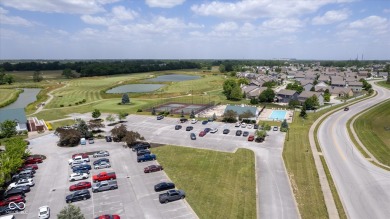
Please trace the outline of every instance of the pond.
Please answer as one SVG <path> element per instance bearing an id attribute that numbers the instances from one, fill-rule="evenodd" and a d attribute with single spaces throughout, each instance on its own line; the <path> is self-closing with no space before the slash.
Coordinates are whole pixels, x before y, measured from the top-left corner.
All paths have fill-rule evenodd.
<path id="1" fill-rule="evenodd" d="M 116 87 L 113 88 L 105 92 L 108 93 L 136 93 L 151 92 L 156 90 L 166 85 L 162 84 L 129 84 L 127 85 L 123 85 Z"/>
<path id="2" fill-rule="evenodd" d="M 23 88 L 24 92 L 20 93 L 18 98 L 15 102 L 11 104 L 1 108 L 2 109 L 11 109 L 20 108 L 24 108 L 29 104 L 37 100 L 36 96 L 37 96 L 41 89 L 37 88 Z"/>
<path id="3" fill-rule="evenodd" d="M 193 80 L 201 78 L 200 76 L 187 75 L 175 74 L 167 74 L 169 75 L 165 75 L 159 76 L 155 78 L 145 80 L 145 81 L 154 82 L 158 82 L 175 81 L 180 81 Z"/>

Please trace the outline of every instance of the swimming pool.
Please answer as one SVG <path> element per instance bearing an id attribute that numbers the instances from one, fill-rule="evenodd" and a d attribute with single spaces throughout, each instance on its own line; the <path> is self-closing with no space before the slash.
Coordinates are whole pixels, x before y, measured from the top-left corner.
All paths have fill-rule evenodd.
<path id="1" fill-rule="evenodd" d="M 274 120 L 283 120 L 287 117 L 286 116 L 287 111 L 285 110 L 273 110 L 271 114 L 268 118 Z"/>

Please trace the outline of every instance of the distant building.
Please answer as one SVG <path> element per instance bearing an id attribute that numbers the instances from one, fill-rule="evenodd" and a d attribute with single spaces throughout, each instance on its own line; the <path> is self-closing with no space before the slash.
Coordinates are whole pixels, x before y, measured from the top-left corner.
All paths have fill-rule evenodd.
<path id="1" fill-rule="evenodd" d="M 22 108 L 17 108 L 15 109 L 6 109 L 0 110 L 0 122 L 3 122 L 7 120 L 15 121 L 17 123 L 16 128 L 17 131 L 28 131 L 27 124 L 27 120 L 24 109 Z"/>

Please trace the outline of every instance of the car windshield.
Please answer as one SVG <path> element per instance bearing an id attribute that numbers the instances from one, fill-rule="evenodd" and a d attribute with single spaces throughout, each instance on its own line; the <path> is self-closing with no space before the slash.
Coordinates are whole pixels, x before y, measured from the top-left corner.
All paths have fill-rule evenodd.
<path id="1" fill-rule="evenodd" d="M 48 214 L 47 213 L 47 211 L 46 210 L 43 210 L 39 213 L 42 215 Z"/>

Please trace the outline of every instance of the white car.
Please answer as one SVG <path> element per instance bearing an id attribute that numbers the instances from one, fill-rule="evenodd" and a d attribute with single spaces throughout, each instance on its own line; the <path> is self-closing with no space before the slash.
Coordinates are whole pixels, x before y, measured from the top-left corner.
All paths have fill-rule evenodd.
<path id="1" fill-rule="evenodd" d="M 74 173 L 70 175 L 69 180 L 70 181 L 74 181 L 86 179 L 89 177 L 89 174 L 85 173 Z"/>
<path id="2" fill-rule="evenodd" d="M 241 127 L 244 128 L 245 128 L 247 124 L 245 123 L 241 123 Z"/>
<path id="3" fill-rule="evenodd" d="M 74 166 L 87 165 L 87 162 L 86 162 L 82 160 L 77 160 L 79 161 L 75 161 L 71 164 L 71 168 L 76 167 Z"/>
<path id="4" fill-rule="evenodd" d="M 29 186 L 31 187 L 35 185 L 35 182 L 34 184 L 33 179 L 29 178 L 25 179 L 20 179 L 16 182 L 10 184 L 9 187 L 9 188 L 13 188 L 23 186 Z"/>
<path id="5" fill-rule="evenodd" d="M 252 124 L 248 124 L 247 127 L 248 129 L 252 129 L 253 125 L 252 127 Z"/>
<path id="6" fill-rule="evenodd" d="M 40 219 L 46 219 L 50 218 L 50 208 L 47 206 L 41 206 L 40 208 L 39 206 L 39 210 L 38 217 Z"/>
<path id="7" fill-rule="evenodd" d="M 219 130 L 216 128 L 212 128 L 210 131 L 210 133 L 215 133 Z"/>
<path id="8" fill-rule="evenodd" d="M 81 156 L 77 156 L 73 159 L 70 159 L 68 160 L 68 164 L 71 165 L 74 163 L 86 161 L 84 162 L 90 162 L 89 156 L 88 158 L 84 158 Z"/>
<path id="9" fill-rule="evenodd" d="M 99 151 L 93 154 L 94 159 L 95 158 L 100 157 L 105 157 L 110 155 L 108 151 Z"/>
<path id="10" fill-rule="evenodd" d="M 196 119 L 191 119 L 191 124 L 193 124 L 197 123 L 198 120 Z"/>
<path id="11" fill-rule="evenodd" d="M 237 122 L 235 125 L 235 127 L 240 127 L 241 123 L 240 125 L 240 122 Z"/>
<path id="12" fill-rule="evenodd" d="M 94 169 L 98 169 L 109 168 L 111 167 L 110 163 L 103 161 L 99 163 L 97 163 L 94 167 Z"/>

